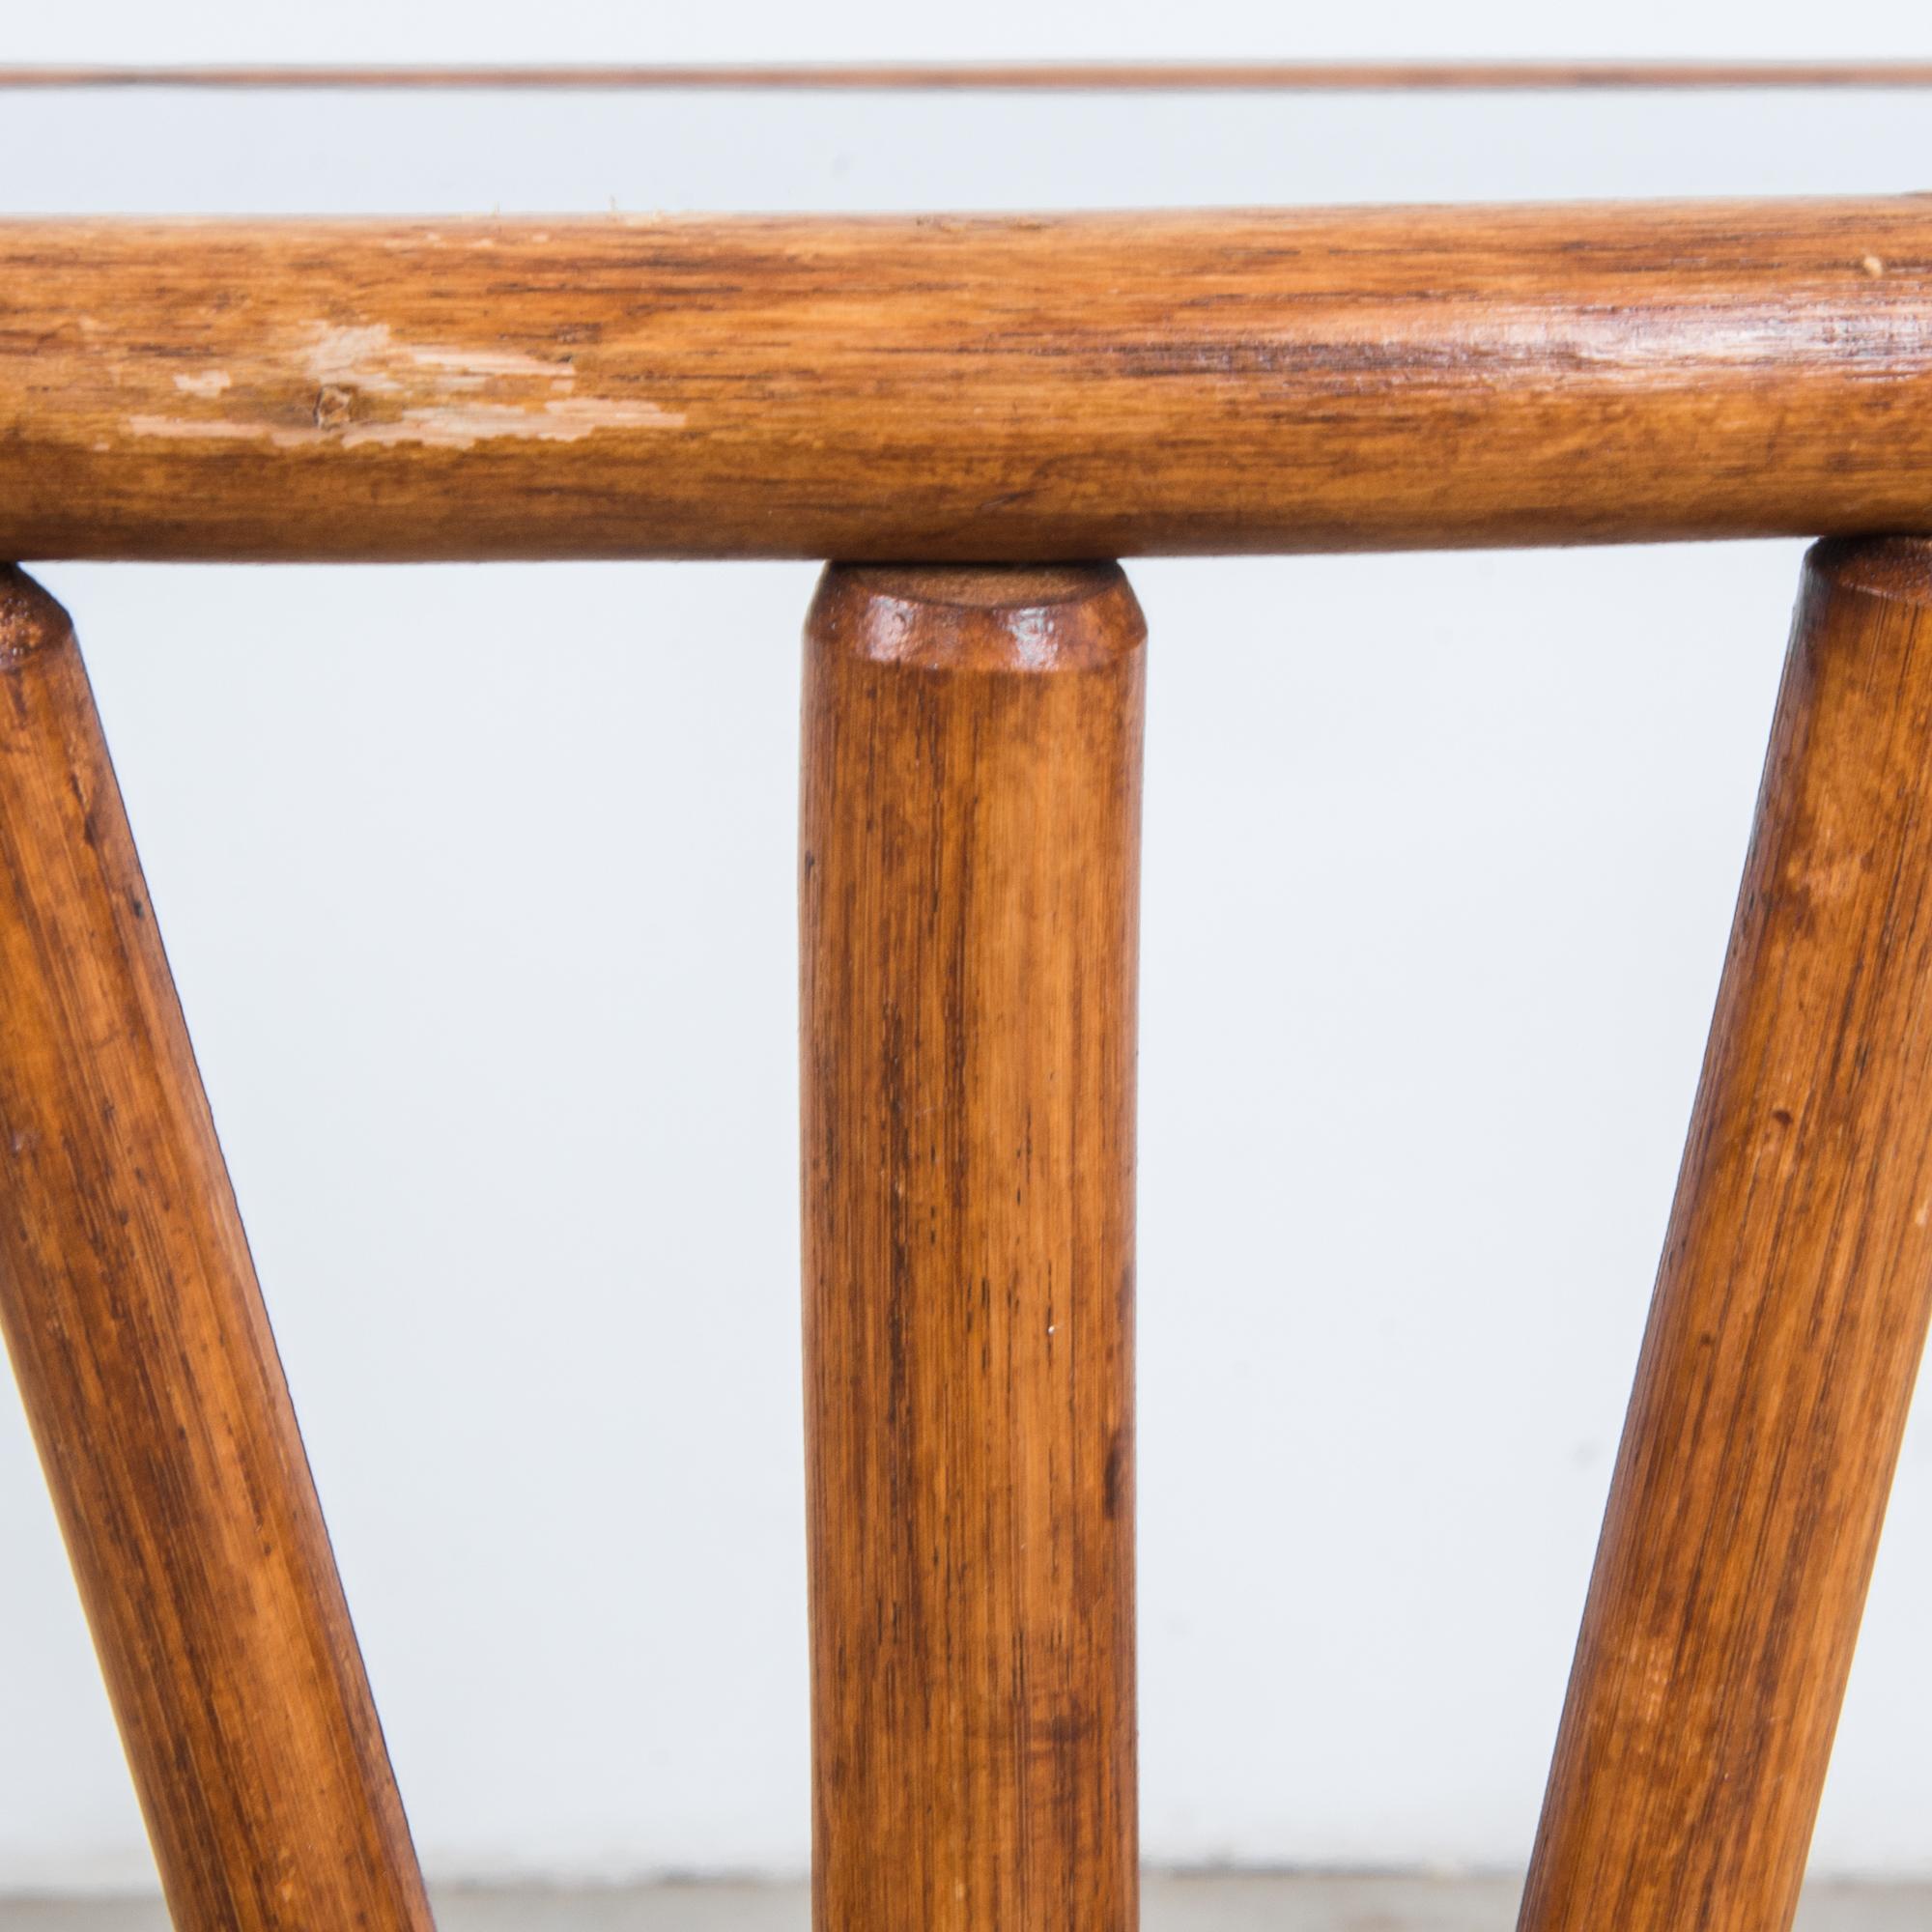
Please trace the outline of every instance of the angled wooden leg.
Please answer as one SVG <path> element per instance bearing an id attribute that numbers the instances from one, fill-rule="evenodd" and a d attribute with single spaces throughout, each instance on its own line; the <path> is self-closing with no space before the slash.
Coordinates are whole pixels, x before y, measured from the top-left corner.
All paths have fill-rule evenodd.
<path id="1" fill-rule="evenodd" d="M 1777 1932 L 1790 1926 L 1932 1300 L 1932 542 L 1825 543 L 1809 554 L 1749 858 L 1565 1712 L 1522 1917 L 1524 1932 Z"/>
<path id="2" fill-rule="evenodd" d="M 419 1877 L 252 1266 L 78 653 L 64 611 L 19 572 L 0 566 L 0 1322 L 36 1435 L 151 1832 L 175 1924 L 185 1932 L 399 1932 L 431 1925 Z"/>
<path id="3" fill-rule="evenodd" d="M 1132 1519 L 1132 1174 L 1143 621 L 1123 577 L 1110 567 L 1047 570 L 831 569 L 807 633 L 802 861 L 805 1278 L 814 1779 L 814 1914 L 819 1932 L 1125 1932 L 1137 1921 Z"/>

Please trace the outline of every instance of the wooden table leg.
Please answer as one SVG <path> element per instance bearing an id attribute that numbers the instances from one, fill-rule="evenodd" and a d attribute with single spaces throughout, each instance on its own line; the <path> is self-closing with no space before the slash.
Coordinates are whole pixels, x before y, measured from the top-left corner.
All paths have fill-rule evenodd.
<path id="1" fill-rule="evenodd" d="M 420 1880 L 264 1308 L 81 662 L 64 611 L 23 575 L 0 566 L 0 1315 L 128 1753 L 176 1925 L 185 1932 L 395 1932 L 431 1925 Z"/>
<path id="2" fill-rule="evenodd" d="M 1109 565 L 1057 570 L 834 568 L 824 578 L 807 632 L 802 857 L 805 1282 L 814 1779 L 814 1908 L 817 1932 L 1122 1932 L 1137 1923 L 1131 1392 L 1133 1123 L 1143 621 L 1123 577 Z"/>
<path id="3" fill-rule="evenodd" d="M 1564 1716 L 1521 1920 L 1525 1932 L 1781 1932 L 1791 1923 L 1932 1299 L 1932 542 L 1879 540 L 1822 544 L 1808 558 L 1736 922 Z"/>

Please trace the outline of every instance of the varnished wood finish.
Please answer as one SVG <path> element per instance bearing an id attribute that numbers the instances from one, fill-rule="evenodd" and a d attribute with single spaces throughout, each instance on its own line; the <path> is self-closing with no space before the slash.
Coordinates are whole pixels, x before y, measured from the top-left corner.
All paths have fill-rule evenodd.
<path id="1" fill-rule="evenodd" d="M 1791 1920 L 1932 1300 L 1932 543 L 1823 544 L 1809 556 L 1742 895 L 1562 1727 L 1521 1924 L 1529 1932 L 1784 1932 Z"/>
<path id="2" fill-rule="evenodd" d="M 252 1266 L 76 646 L 61 609 L 20 573 L 0 567 L 0 1324 L 26 1402 L 149 1824 L 175 1924 L 191 1932 L 428 1932 L 429 1913 Z"/>
<path id="3" fill-rule="evenodd" d="M 263 559 L 718 556 L 1000 559 L 1832 533 L 1932 526 L 1932 198 L 1879 200 L 954 218 L 609 219 L 540 222 L 0 222 L 0 549 L 37 556 Z"/>
<path id="4" fill-rule="evenodd" d="M 819 1932 L 1129 1932 L 1136 1921 L 1132 1388 L 1133 1110 L 1143 624 L 1125 580 L 1112 567 L 1039 572 L 832 569 L 808 624 L 802 842 L 806 1333 L 813 1711 L 815 1922 Z"/>
<path id="5" fill-rule="evenodd" d="M 1906 61 L 1450 61 L 917 63 L 458 65 L 36 65 L 0 68 L 0 89 L 384 90 L 440 91 L 652 90 L 1179 92 L 1492 92 L 1588 90 L 1875 89 L 1932 87 L 1932 63 Z"/>

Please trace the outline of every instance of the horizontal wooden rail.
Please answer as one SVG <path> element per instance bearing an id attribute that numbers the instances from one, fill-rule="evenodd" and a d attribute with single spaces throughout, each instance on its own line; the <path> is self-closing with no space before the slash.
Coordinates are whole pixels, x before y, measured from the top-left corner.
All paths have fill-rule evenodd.
<path id="1" fill-rule="evenodd" d="M 665 556 L 1031 561 L 1130 554 L 1440 547 L 1932 529 L 1932 197 L 1867 200 L 983 217 L 0 223 L 0 555 L 287 560 Z"/>
<path id="2" fill-rule="evenodd" d="M 203 65 L 31 65 L 0 68 L 0 88 L 405 90 L 668 89 L 1125 92 L 1355 92 L 1923 88 L 1932 85 L 1932 61 L 1641 61 L 1460 60 L 1235 62 L 1118 61 L 936 63 L 384 65 L 234 64 Z"/>

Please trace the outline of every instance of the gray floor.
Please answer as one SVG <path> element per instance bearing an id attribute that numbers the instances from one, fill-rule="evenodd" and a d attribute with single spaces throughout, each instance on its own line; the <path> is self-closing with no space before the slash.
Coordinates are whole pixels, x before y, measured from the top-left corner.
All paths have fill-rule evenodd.
<path id="1" fill-rule="evenodd" d="M 1145 1897 L 1145 1932 L 1511 1932 L 1519 1887 L 1513 1879 L 1259 1877 L 1150 1877 Z M 438 1899 L 439 1932 L 804 1932 L 808 1914 L 804 1888 L 695 1884 L 585 1891 L 477 1890 L 444 1892 Z M 1926 1932 L 1932 1925 L 1932 1887 L 1814 1886 L 1799 1918 L 1801 1932 Z M 166 1932 L 166 1918 L 155 1901 L 60 1902 L 0 1901 L 0 1932 Z"/>

